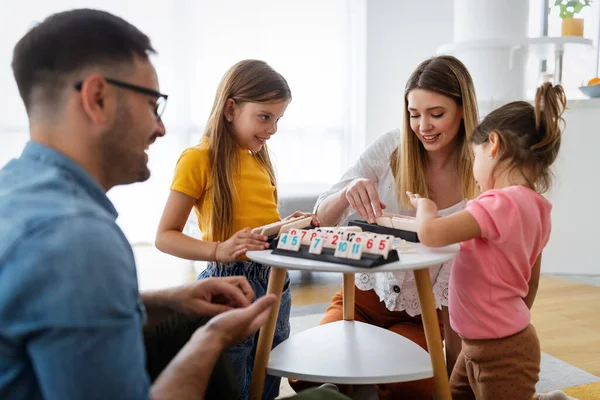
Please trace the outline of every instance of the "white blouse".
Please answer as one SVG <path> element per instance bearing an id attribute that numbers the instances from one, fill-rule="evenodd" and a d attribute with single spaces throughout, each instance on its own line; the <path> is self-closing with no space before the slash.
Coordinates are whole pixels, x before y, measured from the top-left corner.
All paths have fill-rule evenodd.
<path id="1" fill-rule="evenodd" d="M 414 215 L 414 211 L 403 209 L 397 198 L 395 181 L 390 166 L 390 157 L 397 145 L 400 135 L 400 129 L 395 129 L 381 136 L 370 145 L 361 155 L 359 159 L 342 177 L 340 181 L 319 197 L 315 206 L 315 213 L 321 202 L 333 194 L 338 192 L 352 181 L 358 178 L 366 178 L 372 180 L 375 184 L 381 201 L 387 205 L 385 212 L 406 215 Z M 405 311 L 411 316 L 415 316 L 421 313 L 413 271 L 399 271 L 397 272 L 367 273 L 360 273 L 356 275 L 355 284 L 361 290 L 374 290 L 390 311 Z M 452 261 L 429 268 L 434 296 L 437 309 L 448 305 L 448 282 Z M 344 211 L 338 225 L 345 225 L 352 219 L 362 219 L 351 207 Z M 467 201 L 464 200 L 453 206 L 439 211 L 440 216 L 447 215 L 464 209 Z"/>

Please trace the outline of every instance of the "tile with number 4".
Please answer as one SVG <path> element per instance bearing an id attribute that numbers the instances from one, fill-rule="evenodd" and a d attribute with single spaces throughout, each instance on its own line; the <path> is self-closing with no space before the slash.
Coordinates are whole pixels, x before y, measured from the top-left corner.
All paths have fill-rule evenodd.
<path id="1" fill-rule="evenodd" d="M 277 245 L 277 248 L 280 249 L 288 249 L 290 244 L 290 239 L 289 234 L 282 234 L 279 238 Z"/>

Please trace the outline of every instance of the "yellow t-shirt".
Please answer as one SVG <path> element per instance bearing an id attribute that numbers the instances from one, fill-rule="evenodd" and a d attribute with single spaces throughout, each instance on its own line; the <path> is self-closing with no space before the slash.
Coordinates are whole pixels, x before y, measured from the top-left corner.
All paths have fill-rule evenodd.
<path id="1" fill-rule="evenodd" d="M 268 173 L 252 153 L 246 150 L 240 149 L 239 157 L 240 161 L 240 170 L 234 173 L 233 179 L 237 194 L 233 201 L 234 205 L 234 233 L 247 227 L 253 228 L 278 221 L 280 217 L 275 198 L 275 187 L 270 181 Z M 208 145 L 205 139 L 199 145 L 186 149 L 180 157 L 177 163 L 171 189 L 180 192 L 196 199 L 194 209 L 197 215 L 198 223 L 203 239 L 207 238 L 208 218 L 202 218 L 212 212 L 212 198 L 210 194 L 212 184 Z"/>

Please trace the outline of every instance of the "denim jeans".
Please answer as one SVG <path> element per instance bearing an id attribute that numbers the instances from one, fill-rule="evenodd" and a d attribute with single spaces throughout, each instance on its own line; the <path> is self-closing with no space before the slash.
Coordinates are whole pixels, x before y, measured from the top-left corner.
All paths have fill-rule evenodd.
<path id="1" fill-rule="evenodd" d="M 211 277 L 245 276 L 254 290 L 256 298 L 266 295 L 270 267 L 254 262 L 241 261 L 227 264 L 210 262 L 205 270 L 200 273 L 197 279 L 203 279 Z M 258 337 L 258 333 L 248 338 L 236 346 L 229 349 L 228 354 L 240 387 L 243 399 L 248 399 Z M 290 322 L 291 296 L 289 275 L 286 274 L 286 279 L 284 285 L 272 347 L 273 348 L 288 338 L 290 334 Z M 278 396 L 281 378 L 267 375 L 264 386 L 262 400 L 273 400 Z"/>

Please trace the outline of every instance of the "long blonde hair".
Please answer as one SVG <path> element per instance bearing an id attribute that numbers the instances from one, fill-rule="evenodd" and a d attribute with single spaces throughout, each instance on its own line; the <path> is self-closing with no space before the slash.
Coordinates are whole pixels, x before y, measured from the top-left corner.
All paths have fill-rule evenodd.
<path id="1" fill-rule="evenodd" d="M 211 170 L 212 189 L 209 195 L 212 200 L 212 211 L 210 216 L 200 216 L 209 220 L 208 225 L 207 240 L 216 241 L 225 241 L 234 233 L 235 200 L 236 194 L 233 178 L 239 167 L 239 149 L 231 125 L 226 121 L 225 106 L 228 99 L 233 99 L 238 105 L 245 102 L 262 103 L 291 99 L 291 92 L 286 80 L 266 63 L 259 60 L 243 60 L 232 66 L 224 75 L 218 87 L 210 116 L 203 134 L 208 141 Z M 276 187 L 276 180 L 275 173 L 266 144 L 255 155 L 260 164 L 265 168 L 269 175 L 272 184 Z M 275 201 L 277 201 L 277 192 L 275 191 Z"/>
<path id="2" fill-rule="evenodd" d="M 422 62 L 411 75 L 405 87 L 403 125 L 398 146 L 391 155 L 390 163 L 398 192 L 397 196 L 403 206 L 411 209 L 410 201 L 404 192 L 408 191 L 428 197 L 429 192 L 425 177 L 425 172 L 427 165 L 426 150 L 410 126 L 410 119 L 408 111 L 408 95 L 410 91 L 416 88 L 437 92 L 454 100 L 463 110 L 463 117 L 457 134 L 455 138 L 458 150 L 455 163 L 456 171 L 461 183 L 461 190 L 463 198 L 468 199 L 476 196 L 476 185 L 472 173 L 472 156 L 469 146 L 469 138 L 478 122 L 478 110 L 474 87 L 471 76 L 463 63 L 453 56 L 438 56 Z"/>

